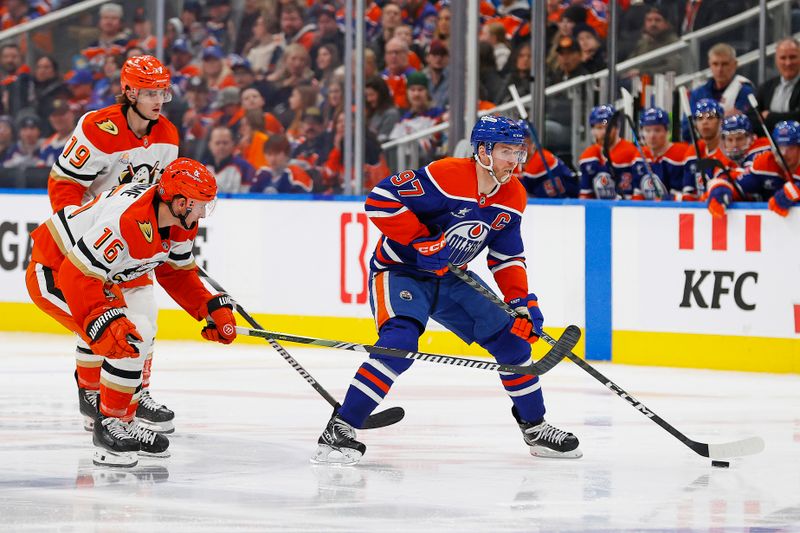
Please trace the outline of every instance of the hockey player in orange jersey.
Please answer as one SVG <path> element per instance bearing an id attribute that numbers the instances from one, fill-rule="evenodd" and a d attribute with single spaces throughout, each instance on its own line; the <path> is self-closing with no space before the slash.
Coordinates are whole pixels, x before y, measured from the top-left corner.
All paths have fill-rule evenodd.
<path id="1" fill-rule="evenodd" d="M 53 165 L 48 182 L 48 191 L 52 208 L 56 212 L 68 206 L 78 206 L 117 185 L 128 183 L 152 184 L 156 182 L 165 167 L 177 158 L 179 138 L 177 130 L 161 113 L 163 105 L 172 99 L 169 70 L 152 56 L 136 56 L 127 60 L 121 70 L 119 103 L 84 115 L 80 118 L 72 136 Z M 100 386 L 100 366 L 103 360 L 79 339 L 76 354 L 80 412 L 84 415 L 84 427 L 90 431 L 97 411 L 97 392 Z M 156 308 L 152 281 L 149 276 L 142 276 L 119 285 L 128 305 L 140 322 L 146 322 L 147 326 L 137 323 L 141 331 L 151 332 L 146 346 L 152 346 L 152 338 L 156 330 Z M 149 379 L 152 354 L 148 347 L 144 372 L 143 389 L 136 415 L 153 429 L 163 432 L 174 432 L 174 412 L 153 400 L 149 392 Z"/>
<path id="2" fill-rule="evenodd" d="M 198 221 L 213 209 L 217 191 L 215 178 L 202 164 L 183 157 L 166 166 L 159 184 L 125 184 L 108 190 L 82 206 L 68 206 L 58 211 L 32 232 L 33 249 L 26 275 L 27 290 L 35 304 L 81 338 L 99 363 L 93 366 L 99 383 L 98 410 L 93 427 L 93 440 L 96 448 L 95 464 L 127 467 L 136 465 L 139 455 L 167 458 L 169 442 L 166 436 L 152 431 L 134 417 L 142 389 L 142 373 L 154 332 L 150 322 L 141 318 L 118 289 L 118 283 L 149 276 L 153 271 L 159 283 L 178 304 L 197 320 L 209 320 L 201 333 L 205 339 L 230 344 L 236 337 L 233 300 L 225 294 L 212 295 L 199 279 L 192 252 Z"/>

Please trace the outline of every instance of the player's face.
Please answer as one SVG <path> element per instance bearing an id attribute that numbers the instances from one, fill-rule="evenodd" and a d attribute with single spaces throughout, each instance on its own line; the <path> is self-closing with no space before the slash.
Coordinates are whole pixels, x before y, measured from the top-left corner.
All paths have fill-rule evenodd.
<path id="1" fill-rule="evenodd" d="M 501 143 L 496 143 L 492 150 L 493 168 L 494 173 L 502 183 L 505 183 L 514 171 L 517 166 L 524 164 L 527 158 L 527 147 L 523 145 L 516 145 Z"/>
<path id="2" fill-rule="evenodd" d="M 644 126 L 642 129 L 642 135 L 646 145 L 653 149 L 657 150 L 663 147 L 667 141 L 667 130 L 664 126 L 654 125 L 652 126 Z"/>
<path id="3" fill-rule="evenodd" d="M 200 219 L 210 216 L 214 209 L 216 203 L 216 199 L 209 202 L 205 202 L 192 199 L 186 199 L 181 196 L 173 200 L 173 211 L 176 215 L 185 216 L 185 225 L 189 228 L 193 228 L 198 223 Z"/>
<path id="4" fill-rule="evenodd" d="M 708 140 L 709 139 L 714 139 L 719 134 L 720 128 L 720 119 L 714 115 L 705 114 L 705 115 L 695 118 L 696 125 L 701 138 Z"/>
<path id="5" fill-rule="evenodd" d="M 794 170 L 800 163 L 800 146 L 794 145 L 789 146 L 780 146 L 779 148 L 783 157 L 787 164 L 790 170 Z"/>
<path id="6" fill-rule="evenodd" d="M 591 128 L 593 137 L 596 144 L 604 144 L 607 126 L 604 122 L 599 124 L 596 124 Z M 613 127 L 609 129 L 610 142 L 611 144 L 615 143 L 617 139 L 617 127 Z"/>
<path id="7" fill-rule="evenodd" d="M 138 112 L 140 112 L 150 120 L 157 120 L 164 103 L 171 101 L 172 97 L 172 92 L 168 89 L 139 89 L 135 91 L 129 91 L 134 94 L 132 100 L 136 100 Z"/>
<path id="8" fill-rule="evenodd" d="M 736 159 L 740 158 L 748 149 L 752 141 L 752 135 L 742 132 L 738 132 L 736 133 L 730 133 L 723 135 L 722 142 L 723 152 L 729 157 Z"/>

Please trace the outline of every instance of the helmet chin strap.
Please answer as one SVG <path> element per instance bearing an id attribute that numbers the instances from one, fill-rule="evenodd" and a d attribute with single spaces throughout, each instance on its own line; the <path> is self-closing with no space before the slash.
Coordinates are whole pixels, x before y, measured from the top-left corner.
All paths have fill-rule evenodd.
<path id="1" fill-rule="evenodd" d="M 493 158 L 491 154 L 487 152 L 487 156 L 489 159 L 489 164 L 488 166 L 482 163 L 478 154 L 474 154 L 474 159 L 480 167 L 486 170 L 498 186 L 502 186 L 510 180 L 513 173 L 513 168 L 511 173 L 509 171 L 507 178 L 501 181 L 496 175 L 493 169 Z"/>
<path id="2" fill-rule="evenodd" d="M 174 210 L 173 211 L 172 200 L 167 204 L 171 214 L 181 222 L 181 226 L 186 230 L 190 230 L 194 229 L 197 224 L 197 220 L 190 225 L 192 226 L 187 225 L 186 218 L 191 212 L 191 209 L 187 209 L 185 214 L 181 215 L 176 214 Z"/>

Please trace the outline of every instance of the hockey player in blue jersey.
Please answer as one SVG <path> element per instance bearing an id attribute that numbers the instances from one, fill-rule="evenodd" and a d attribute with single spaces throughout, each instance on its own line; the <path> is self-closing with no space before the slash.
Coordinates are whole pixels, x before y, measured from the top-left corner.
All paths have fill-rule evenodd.
<path id="1" fill-rule="evenodd" d="M 365 207 L 369 218 L 382 232 L 371 261 L 370 301 L 379 336 L 376 345 L 414 351 L 430 317 L 469 343 L 477 342 L 500 362 L 518 365 L 531 364 L 530 343 L 537 341 L 544 320 L 535 294 L 529 293 L 520 224 L 526 201 L 525 188 L 512 175 L 527 158 L 525 131 L 517 122 L 502 116 L 483 116 L 471 131 L 472 158 L 444 158 L 417 170 L 407 170 L 381 180 L 368 196 Z M 356 464 L 367 448 L 356 439 L 356 431 L 387 394 L 399 375 L 410 367 L 413 361 L 373 355 L 357 370 L 342 405 L 328 423 L 318 441 L 319 446 L 311 461 L 323 463 Z M 573 435 L 544 422 L 545 407 L 538 376 L 500 373 L 501 382 L 512 401 L 512 413 L 533 456 L 581 458 L 578 439 Z M 486 248 L 488 265 L 506 301 L 523 316 L 515 320 L 448 271 L 448 262 L 463 269 Z"/>
<path id="2" fill-rule="evenodd" d="M 639 118 L 640 128 L 645 145 L 643 150 L 652 170 L 659 178 L 673 197 L 679 198 L 682 190 L 684 169 L 683 169 L 685 153 L 688 147 L 684 142 L 669 142 L 669 130 L 670 122 L 669 117 L 665 110 L 659 107 L 651 107 L 642 112 Z"/>

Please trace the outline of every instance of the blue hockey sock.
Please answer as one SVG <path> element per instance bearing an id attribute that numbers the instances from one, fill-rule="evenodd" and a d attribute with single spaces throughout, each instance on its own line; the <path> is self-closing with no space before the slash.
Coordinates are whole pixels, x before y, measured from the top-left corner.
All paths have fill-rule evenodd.
<path id="1" fill-rule="evenodd" d="M 385 397 L 399 375 L 410 367 L 414 360 L 373 355 L 360 366 L 353 379 L 338 414 L 344 421 L 359 429 L 371 413 Z M 384 323 L 380 330 L 377 346 L 413 351 L 418 350 L 418 339 L 422 330 L 416 321 L 401 317 L 393 317 Z"/>
<path id="2" fill-rule="evenodd" d="M 538 376 L 505 372 L 499 372 L 501 381 L 507 393 L 516 407 L 521 418 L 528 422 L 536 422 L 544 417 L 545 409 L 543 398 Z M 531 364 L 530 344 L 517 336 L 512 334 L 508 328 L 504 328 L 501 332 L 488 340 L 480 343 L 500 363 L 517 365 L 522 366 Z"/>

